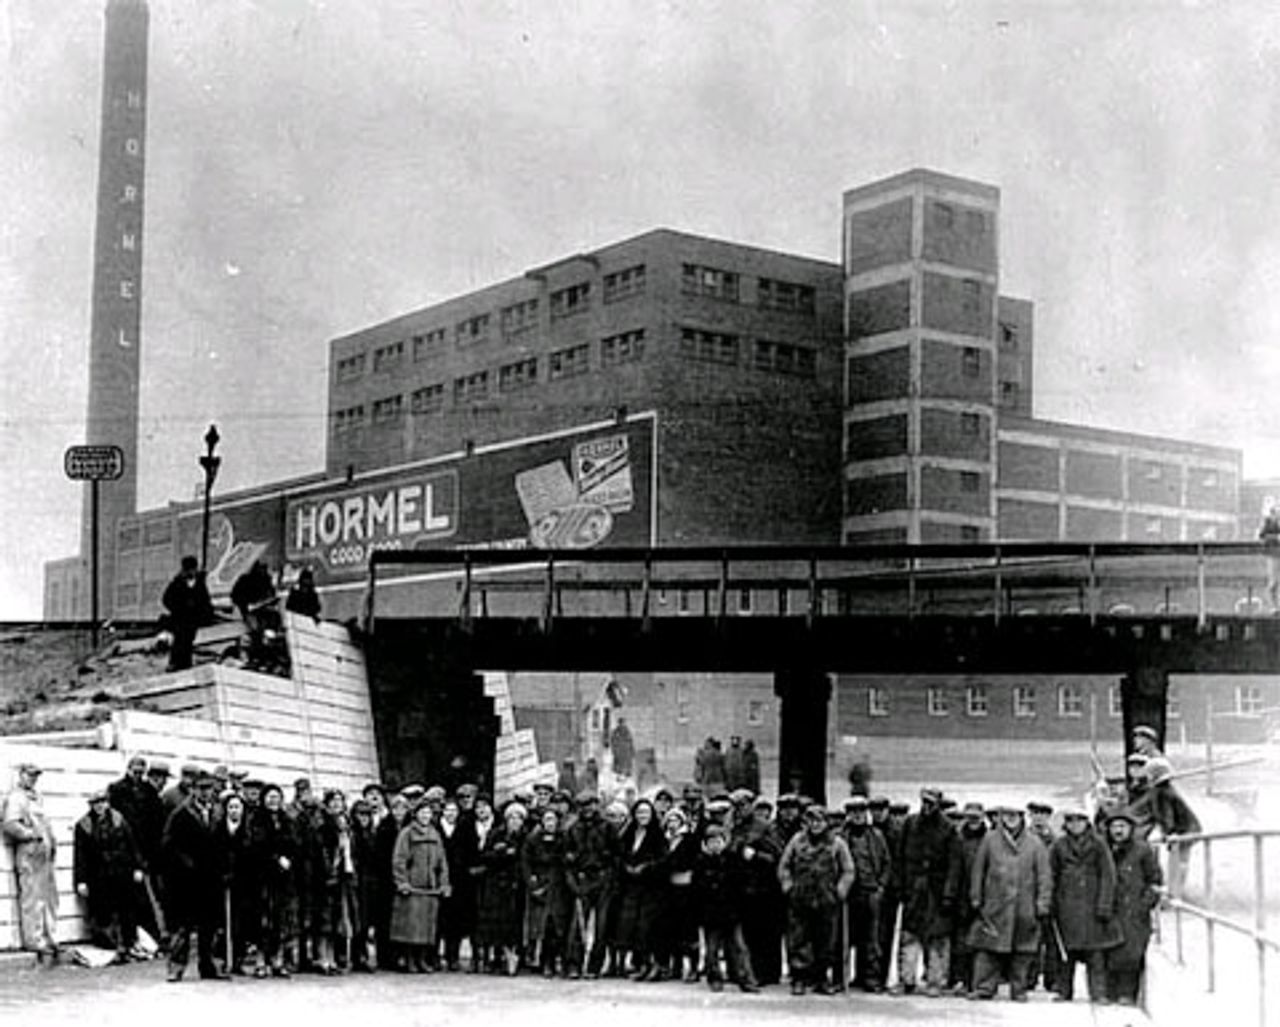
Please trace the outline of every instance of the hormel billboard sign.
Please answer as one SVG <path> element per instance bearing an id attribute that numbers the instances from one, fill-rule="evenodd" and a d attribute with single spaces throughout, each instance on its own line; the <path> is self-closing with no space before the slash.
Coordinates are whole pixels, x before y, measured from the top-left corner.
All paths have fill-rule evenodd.
<path id="1" fill-rule="evenodd" d="M 370 553 L 382 549 L 406 550 L 434 548 L 589 548 L 599 546 L 647 546 L 653 544 L 652 529 L 655 417 L 639 414 L 626 421 L 481 447 L 468 456 L 448 457 L 397 470 L 364 475 L 351 484 L 335 482 L 288 497 L 285 519 L 285 559 L 291 564 L 312 566 L 321 584 L 365 576 Z"/>

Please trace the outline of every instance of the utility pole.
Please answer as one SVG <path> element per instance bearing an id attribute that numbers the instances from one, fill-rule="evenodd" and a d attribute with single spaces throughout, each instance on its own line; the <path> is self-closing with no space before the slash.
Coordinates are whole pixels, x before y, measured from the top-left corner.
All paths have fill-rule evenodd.
<path id="1" fill-rule="evenodd" d="M 205 484 L 203 502 L 201 557 L 200 565 L 202 573 L 207 572 L 207 555 L 209 535 L 211 493 L 220 467 L 221 459 L 214 452 L 220 438 L 215 425 L 211 424 L 204 437 L 207 452 L 198 461 L 205 474 Z"/>

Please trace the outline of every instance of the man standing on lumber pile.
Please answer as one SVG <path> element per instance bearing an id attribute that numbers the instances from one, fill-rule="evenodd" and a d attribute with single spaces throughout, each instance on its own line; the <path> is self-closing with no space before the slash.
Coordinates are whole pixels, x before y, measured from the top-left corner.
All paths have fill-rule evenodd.
<path id="1" fill-rule="evenodd" d="M 17 768 L 17 787 L 6 796 L 1 817 L 4 837 L 12 847 L 17 881 L 22 947 L 35 952 L 40 963 L 50 965 L 57 962 L 56 920 L 58 895 L 54 872 L 56 845 L 51 823 L 45 813 L 42 798 L 35 785 L 42 769 L 31 763 L 22 763 Z"/>

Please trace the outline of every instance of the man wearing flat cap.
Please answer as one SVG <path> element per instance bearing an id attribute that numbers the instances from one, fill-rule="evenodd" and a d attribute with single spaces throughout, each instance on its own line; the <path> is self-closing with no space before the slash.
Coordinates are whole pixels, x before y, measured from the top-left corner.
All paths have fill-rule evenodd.
<path id="1" fill-rule="evenodd" d="M 1165 757 L 1163 753 L 1158 746 L 1158 735 L 1155 729 L 1149 725 L 1141 724 L 1134 727 L 1131 734 L 1132 752 L 1151 758 Z"/>
<path id="2" fill-rule="evenodd" d="M 808 987 L 824 995 L 835 994 L 841 982 L 831 980 L 829 973 L 839 973 L 836 947 L 839 911 L 855 878 L 853 862 L 844 839 L 828 828 L 828 812 L 823 806 L 811 805 L 803 815 L 804 828 L 791 839 L 784 850 L 778 868 L 778 876 L 787 904 L 787 949 L 792 995 L 803 995 Z"/>
<path id="3" fill-rule="evenodd" d="M 89 811 L 76 823 L 73 833 L 73 879 L 77 896 L 85 901 L 90 936 L 96 946 L 115 950 L 117 963 L 125 963 L 129 960 L 137 940 L 135 893 L 143 878 L 142 860 L 131 829 L 125 817 L 109 805 L 107 790 L 101 790 L 89 795 Z"/>
<path id="4" fill-rule="evenodd" d="M 855 880 L 848 897 L 849 946 L 856 950 L 856 970 L 852 985 L 873 994 L 881 990 L 881 961 L 879 917 L 883 896 L 891 875 L 890 853 L 883 835 L 870 821 L 869 802 L 865 796 L 855 795 L 845 801 L 845 820 L 842 833 L 855 867 Z"/>
<path id="5" fill-rule="evenodd" d="M 942 793 L 939 789 L 927 787 L 921 790 L 920 811 L 906 818 L 900 843 L 897 878 L 901 888 L 903 910 L 898 955 L 900 984 L 897 990 L 904 994 L 915 992 L 918 964 L 923 962 L 927 996 L 938 997 L 948 982 L 950 966 L 950 940 L 953 922 L 963 898 L 962 861 L 958 837 L 942 810 Z"/>
<path id="6" fill-rule="evenodd" d="M 598 978 L 603 968 L 606 951 L 606 917 L 610 895 L 613 848 L 609 828 L 601 816 L 599 797 L 594 791 L 584 789 L 577 796 L 577 816 L 565 831 L 564 853 L 565 879 L 572 901 L 565 965 L 568 976 L 575 979 L 585 974 L 589 979 Z M 588 936 L 592 939 L 589 953 L 585 948 Z"/>
<path id="7" fill-rule="evenodd" d="M 1070 806 L 1063 811 L 1064 834 L 1050 848 L 1050 866 L 1054 884 L 1053 917 L 1054 946 L 1060 940 L 1067 955 L 1057 979 L 1057 998 L 1062 1001 L 1072 1001 L 1076 963 L 1085 963 L 1090 1000 L 1095 1003 L 1106 1003 L 1105 951 L 1121 942 L 1119 927 L 1114 923 L 1115 870 L 1108 846 L 1093 829 L 1083 808 Z"/>
<path id="8" fill-rule="evenodd" d="M 1136 1005 L 1145 968 L 1145 956 L 1151 933 L 1151 912 L 1159 902 L 1162 875 L 1158 860 L 1150 845 L 1136 836 L 1134 820 L 1126 810 L 1112 812 L 1106 822 L 1105 831 L 1116 873 L 1115 908 L 1115 923 L 1121 933 L 1121 944 L 1107 950 L 1105 956 L 1106 994 L 1112 1001 L 1128 1006 Z"/>
<path id="9" fill-rule="evenodd" d="M 1039 981 L 1046 991 L 1057 992 L 1061 971 L 1061 960 L 1055 939 L 1047 932 L 1042 932 L 1038 950 L 1030 965 L 1028 983 L 1028 988 L 1034 990 Z M 1053 807 L 1044 801 L 1033 800 L 1027 803 L 1028 823 L 1027 830 L 1029 834 L 1039 840 L 1049 853 L 1058 837 L 1051 825 L 1050 819 L 1053 813 Z"/>
<path id="10" fill-rule="evenodd" d="M 968 994 L 973 990 L 974 978 L 973 972 L 974 954 L 968 943 L 968 934 L 973 918 L 973 912 L 967 900 L 973 865 L 978 848 L 988 831 L 984 807 L 979 801 L 968 801 L 961 806 L 962 821 L 958 830 L 961 856 L 961 886 L 965 899 L 955 919 L 952 936 L 951 965 L 949 983 L 956 994 Z"/>
<path id="11" fill-rule="evenodd" d="M 14 865 L 17 876 L 20 933 L 23 949 L 36 952 L 40 962 L 55 962 L 58 954 L 56 931 L 58 895 L 54 874 L 56 846 L 52 825 L 45 811 L 42 796 L 36 788 L 41 769 L 31 762 L 18 765 L 16 786 L 6 797 L 0 814 L 3 836 L 12 849 Z"/>
<path id="12" fill-rule="evenodd" d="M 970 881 L 970 903 L 976 912 L 968 937 L 969 946 L 975 950 L 974 989 L 970 998 L 993 999 L 1003 977 L 1009 981 L 1011 1000 L 1025 1002 L 1030 964 L 1038 947 L 1042 929 L 1048 930 L 1053 886 L 1048 854 L 1042 844 L 1027 833 L 1024 810 L 1008 804 L 996 807 L 999 825 L 979 844 Z"/>
<path id="13" fill-rule="evenodd" d="M 161 796 L 165 811 L 165 817 L 166 821 L 171 814 L 188 799 L 193 790 L 194 782 L 201 770 L 193 764 L 183 764 L 180 769 L 178 780 L 171 786 L 163 791 Z"/>

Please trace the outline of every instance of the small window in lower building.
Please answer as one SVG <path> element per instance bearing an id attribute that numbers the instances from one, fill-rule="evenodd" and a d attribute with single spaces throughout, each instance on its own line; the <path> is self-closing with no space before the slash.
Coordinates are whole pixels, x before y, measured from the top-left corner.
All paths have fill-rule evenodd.
<path id="1" fill-rule="evenodd" d="M 1166 696 L 1166 719 L 1181 719 L 1181 702 L 1180 695 L 1175 685 L 1169 684 Z"/>
<path id="2" fill-rule="evenodd" d="M 763 725 L 764 719 L 765 703 L 761 700 L 748 700 L 747 721 L 749 725 L 756 726 Z"/>
<path id="3" fill-rule="evenodd" d="M 1069 718 L 1078 718 L 1083 716 L 1083 695 L 1079 686 L 1072 684 L 1063 684 L 1058 687 L 1058 713 L 1060 717 Z"/>
<path id="4" fill-rule="evenodd" d="M 872 717 L 881 717 L 888 716 L 890 711 L 888 695 L 885 689 L 877 687 L 870 687 L 867 694 L 868 698 L 868 715 Z"/>
<path id="5" fill-rule="evenodd" d="M 987 717 L 989 710 L 989 703 L 986 685 L 969 685 L 966 690 L 966 714 L 971 717 Z"/>
<path id="6" fill-rule="evenodd" d="M 949 712 L 949 708 L 945 689 L 938 687 L 928 687 L 926 695 L 928 715 L 936 717 L 947 716 Z"/>
<path id="7" fill-rule="evenodd" d="M 1236 687 L 1236 713 L 1245 716 L 1260 716 L 1263 710 L 1263 699 L 1261 686 L 1253 685 L 1242 685 Z"/>
<path id="8" fill-rule="evenodd" d="M 738 612 L 742 614 L 750 614 L 752 611 L 752 605 L 753 595 L 751 589 L 740 589 L 738 595 Z"/>
<path id="9" fill-rule="evenodd" d="M 1109 685 L 1108 698 L 1109 716 L 1113 718 L 1118 718 L 1122 717 L 1123 713 L 1122 690 L 1120 685 Z"/>
<path id="10" fill-rule="evenodd" d="M 687 724 L 690 720 L 690 705 L 688 701 L 679 701 L 676 705 L 676 722 L 682 724 Z"/>
<path id="11" fill-rule="evenodd" d="M 1014 687 L 1013 698 L 1013 714 L 1015 718 L 1023 719 L 1034 718 L 1036 714 L 1036 691 L 1034 686 L 1026 685 L 1020 685 Z"/>

